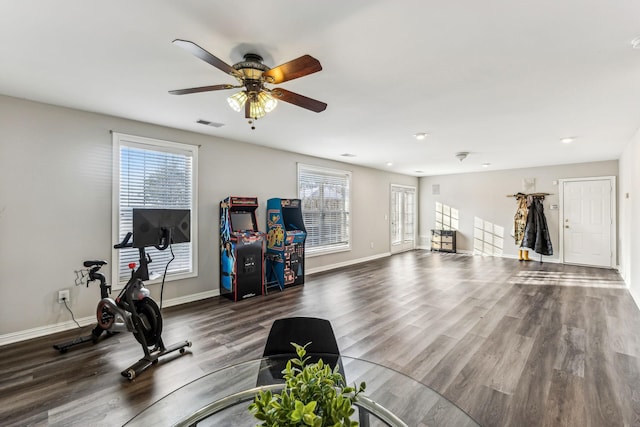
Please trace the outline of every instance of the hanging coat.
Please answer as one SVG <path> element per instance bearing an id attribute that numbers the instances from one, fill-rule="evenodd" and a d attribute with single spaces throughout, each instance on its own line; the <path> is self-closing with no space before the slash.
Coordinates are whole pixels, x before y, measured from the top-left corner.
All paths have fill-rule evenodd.
<path id="1" fill-rule="evenodd" d="M 553 255 L 552 243 L 550 238 L 546 219 L 543 206 L 542 199 L 538 198 L 534 198 L 530 206 L 522 246 L 531 249 L 539 254 L 548 256 Z"/>
<path id="2" fill-rule="evenodd" d="M 527 221 L 528 214 L 527 197 L 525 194 L 519 193 L 515 195 L 517 200 L 518 206 L 516 213 L 514 217 L 514 232 L 515 244 L 520 247 L 524 238 Z"/>

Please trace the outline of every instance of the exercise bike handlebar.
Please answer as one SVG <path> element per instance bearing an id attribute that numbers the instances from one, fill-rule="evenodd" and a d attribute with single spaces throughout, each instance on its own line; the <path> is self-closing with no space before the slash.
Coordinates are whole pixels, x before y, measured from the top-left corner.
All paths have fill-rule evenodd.
<path id="1" fill-rule="evenodd" d="M 156 249 L 161 250 L 165 250 L 170 246 L 171 240 L 171 233 L 169 229 L 164 229 L 158 245 L 153 245 Z M 133 232 L 128 232 L 120 243 L 113 245 L 114 249 L 118 249 L 129 248 L 134 246 L 133 242 L 130 241 L 133 236 Z"/>
<path id="2" fill-rule="evenodd" d="M 133 242 L 130 242 L 131 238 L 134 234 L 132 232 L 128 232 L 124 238 L 120 243 L 113 245 L 114 249 L 119 249 L 133 247 Z"/>

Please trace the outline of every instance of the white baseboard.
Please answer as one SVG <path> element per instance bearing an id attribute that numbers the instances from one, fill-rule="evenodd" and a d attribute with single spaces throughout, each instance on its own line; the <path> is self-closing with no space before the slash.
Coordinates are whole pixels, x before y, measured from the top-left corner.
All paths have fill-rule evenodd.
<path id="1" fill-rule="evenodd" d="M 54 324 L 6 334 L 0 336 L 0 346 L 40 337 L 77 328 L 77 326 L 72 320 Z M 212 290 L 199 293 L 171 299 L 163 301 L 163 307 L 170 307 L 213 297 L 219 295 L 219 290 Z M 94 324 L 97 319 L 93 316 L 76 319 L 82 327 Z"/>
<path id="2" fill-rule="evenodd" d="M 465 255 L 482 256 L 493 256 L 501 258 L 514 259 L 518 259 L 518 254 L 509 254 L 491 255 L 475 254 L 472 250 L 457 249 L 456 253 Z M 557 258 L 551 258 L 547 256 L 542 256 L 542 263 L 560 263 L 560 260 Z M 530 252 L 530 261 L 540 261 L 540 255 L 534 252 Z M 420 246 L 416 248 L 418 249 L 430 251 L 430 247 Z"/>
<path id="3" fill-rule="evenodd" d="M 639 309 L 640 307 L 640 296 L 637 295 L 634 289 L 633 290 L 625 280 L 625 283 L 634 302 Z"/>
<path id="4" fill-rule="evenodd" d="M 77 326 L 72 320 L 54 324 L 11 333 L 2 335 L 0 335 L 0 346 L 18 342 L 43 336 L 76 328 Z M 86 326 L 96 321 L 95 317 L 90 317 L 76 319 L 81 326 Z"/>
<path id="5" fill-rule="evenodd" d="M 311 274 L 328 271 L 339 268 L 361 263 L 370 261 L 391 256 L 391 252 L 386 252 L 380 254 L 374 255 L 369 257 L 361 258 L 324 266 L 307 269 L 305 271 L 306 274 Z"/>
<path id="6" fill-rule="evenodd" d="M 184 304 L 201 300 L 213 297 L 220 295 L 219 289 L 215 289 L 217 290 L 212 290 L 184 296 L 167 300 L 163 302 L 163 307 L 171 307 Z"/>

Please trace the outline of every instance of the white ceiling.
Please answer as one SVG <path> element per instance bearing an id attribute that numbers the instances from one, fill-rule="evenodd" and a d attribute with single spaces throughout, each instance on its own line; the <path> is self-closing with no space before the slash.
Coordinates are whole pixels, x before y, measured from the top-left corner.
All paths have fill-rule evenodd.
<path id="1" fill-rule="evenodd" d="M 432 175 L 485 170 L 481 164 L 490 163 L 490 170 L 615 159 L 640 126 L 640 49 L 632 49 L 631 41 L 640 34 L 640 2 L 633 0 L 457 0 L 441 1 L 327 0 L 213 1 L 191 0 L 111 0 L 102 2 L 82 0 L 0 0 L 0 93 L 12 96 L 143 121 L 411 175 Z M 175 37 L 192 41 L 231 65 L 248 52 L 260 53 L 271 68 L 308 53 L 323 65 L 323 71 L 279 85 L 283 88 L 328 103 L 327 111 L 316 113 L 282 102 L 251 130 L 243 114 L 230 110 L 225 99 L 235 91 L 220 91 L 177 96 L 168 94 L 168 90 L 235 82 L 233 78 L 170 43 Z M 218 129 L 194 123 L 198 118 L 225 124 Z M 462 163 L 454 157 L 459 150 L 471 153 Z M 430 133 L 422 142 L 412 138 L 417 131 Z M 567 135 L 577 139 L 571 144 L 559 143 Z M 353 153 L 356 157 L 343 158 L 342 153 Z"/>

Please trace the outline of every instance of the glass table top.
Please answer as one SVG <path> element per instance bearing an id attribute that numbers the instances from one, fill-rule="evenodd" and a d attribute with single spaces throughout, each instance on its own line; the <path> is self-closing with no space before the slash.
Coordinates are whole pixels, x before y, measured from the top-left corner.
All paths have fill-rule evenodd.
<path id="1" fill-rule="evenodd" d="M 227 367 L 203 376 L 179 388 L 152 404 L 129 421 L 126 426 L 196 426 L 254 426 L 260 423 L 247 409 L 260 386 L 278 392 L 282 387 L 281 381 L 274 378 L 283 366 L 268 359 L 256 359 Z M 479 425 L 463 411 L 438 393 L 421 383 L 392 369 L 364 360 L 341 356 L 340 359 L 348 386 L 366 381 L 366 389 L 357 405 L 356 412 L 352 418 L 363 426 L 428 426 L 432 427 L 451 426 L 461 427 Z"/>

